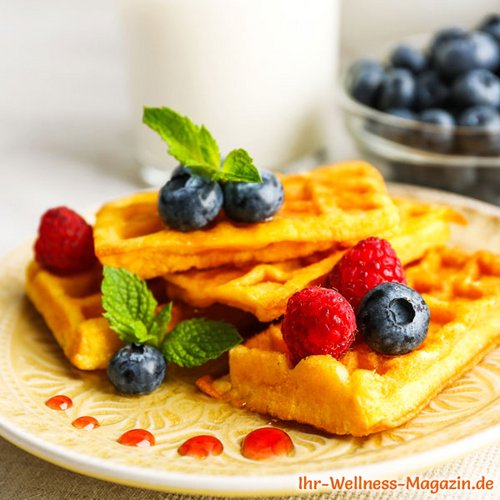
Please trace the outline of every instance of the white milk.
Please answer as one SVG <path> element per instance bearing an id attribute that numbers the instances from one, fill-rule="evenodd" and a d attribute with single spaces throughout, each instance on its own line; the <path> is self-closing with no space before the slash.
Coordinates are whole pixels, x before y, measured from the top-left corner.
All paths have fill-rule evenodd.
<path id="1" fill-rule="evenodd" d="M 156 134 L 141 123 L 142 106 L 167 106 L 207 126 L 218 142 L 223 155 L 233 148 L 245 147 L 254 159 L 257 166 L 268 168 L 285 168 L 288 163 L 318 150 L 325 142 L 325 117 L 333 92 L 336 72 L 338 31 L 338 0 L 118 0 L 124 28 L 124 39 L 131 69 L 131 88 L 137 146 L 137 158 L 143 166 L 159 166 L 167 170 L 177 163 L 165 153 L 166 147 Z"/>

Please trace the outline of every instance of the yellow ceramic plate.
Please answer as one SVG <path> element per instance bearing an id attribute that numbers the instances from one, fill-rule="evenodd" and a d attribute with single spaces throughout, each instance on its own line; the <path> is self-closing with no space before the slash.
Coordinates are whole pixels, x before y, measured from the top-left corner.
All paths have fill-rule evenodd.
<path id="1" fill-rule="evenodd" d="M 419 415 L 404 426 L 365 438 L 331 437 L 302 426 L 273 422 L 290 434 L 296 446 L 294 456 L 259 463 L 245 459 L 239 452 L 240 441 L 249 431 L 269 423 L 266 419 L 212 400 L 197 391 L 193 384 L 194 374 L 170 371 L 167 383 L 151 395 L 135 398 L 115 395 L 104 373 L 84 373 L 73 368 L 65 359 L 40 317 L 26 299 L 23 292 L 24 268 L 31 254 L 30 246 L 25 246 L 6 257 L 0 264 L 0 431 L 1 435 L 32 454 L 66 468 L 95 477 L 121 483 L 166 491 L 230 496 L 284 494 L 299 493 L 299 475 L 328 482 L 330 477 L 361 475 L 365 478 L 400 476 L 430 467 L 490 443 L 500 435 L 498 403 L 500 354 L 499 349 L 441 394 Z M 469 248 L 488 248 L 500 253 L 500 209 L 462 197 L 413 187 L 393 186 L 393 193 L 446 203 L 464 210 L 470 221 L 469 227 L 457 229 L 453 240 Z M 184 440 L 199 433 L 216 435 L 226 447 L 222 455 L 201 461 L 178 455 L 176 450 Z M 116 440 L 124 432 L 137 427 L 146 428 L 156 436 L 157 445 L 150 448 L 133 448 L 121 446 Z M 65 412 L 52 411 L 43 403 L 55 394 L 66 394 L 74 400 L 74 406 Z M 79 430 L 71 426 L 72 420 L 81 415 L 95 416 L 102 426 L 92 431 Z"/>

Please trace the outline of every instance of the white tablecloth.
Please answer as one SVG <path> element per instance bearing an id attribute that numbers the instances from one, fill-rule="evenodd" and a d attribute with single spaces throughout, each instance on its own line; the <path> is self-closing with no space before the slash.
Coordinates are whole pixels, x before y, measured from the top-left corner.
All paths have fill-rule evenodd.
<path id="1" fill-rule="evenodd" d="M 132 155 L 125 68 L 112 0 L 88 0 L 82 3 L 71 0 L 20 0 L 16 2 L 0 0 L 0 204 L 0 255 L 34 236 L 40 215 L 47 208 L 58 205 L 67 205 L 81 212 L 106 200 L 127 193 L 140 186 Z M 55 467 L 25 453 L 0 438 L 0 499 L 10 500 L 41 499 L 156 499 L 170 497 L 163 494 L 119 486 L 88 478 Z M 496 480 L 497 485 L 495 491 L 478 493 L 452 492 L 439 494 L 439 498 L 498 498 L 499 487 L 498 468 L 500 453 L 498 446 L 494 446 L 427 472 L 424 476 L 441 479 L 489 477 Z M 346 494 L 337 498 L 390 498 L 385 494 Z M 427 493 L 413 493 L 410 498 L 437 498 Z M 341 153 L 337 150 L 336 158 L 356 155 L 345 148 Z M 393 498 L 404 498 L 401 491 Z"/>

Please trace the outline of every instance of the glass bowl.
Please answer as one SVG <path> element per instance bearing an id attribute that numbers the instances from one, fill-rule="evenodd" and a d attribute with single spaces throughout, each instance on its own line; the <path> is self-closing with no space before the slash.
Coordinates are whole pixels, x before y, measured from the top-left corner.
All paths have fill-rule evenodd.
<path id="1" fill-rule="evenodd" d="M 455 192 L 477 198 L 500 205 L 500 129 L 495 131 L 469 127 L 458 127 L 447 129 L 434 125 L 398 117 L 373 109 L 354 100 L 346 90 L 346 75 L 341 82 L 341 105 L 346 126 L 362 155 L 381 170 L 387 180 L 427 186 Z"/>

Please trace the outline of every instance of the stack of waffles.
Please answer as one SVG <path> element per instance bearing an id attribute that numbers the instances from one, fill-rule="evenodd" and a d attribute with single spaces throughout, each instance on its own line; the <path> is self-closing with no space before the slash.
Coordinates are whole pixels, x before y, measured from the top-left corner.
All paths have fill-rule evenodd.
<path id="1" fill-rule="evenodd" d="M 378 171 L 364 162 L 350 162 L 315 169 L 306 173 L 282 177 L 286 203 L 271 221 L 251 225 L 232 222 L 222 215 L 207 229 L 184 233 L 164 227 L 157 213 L 157 193 L 142 193 L 108 203 L 97 213 L 94 229 L 95 248 L 100 264 L 125 268 L 147 280 L 161 302 L 174 300 L 173 322 L 198 314 L 231 321 L 253 337 L 229 353 L 229 373 L 217 379 L 207 374 L 197 384 L 207 394 L 260 413 L 305 423 L 335 434 L 363 435 L 397 426 L 413 416 L 448 383 L 480 360 L 497 343 L 500 330 L 500 257 L 484 252 L 470 255 L 445 247 L 452 223 L 464 224 L 463 217 L 451 208 L 412 200 L 391 198 Z M 306 287 L 320 283 L 348 248 L 370 235 L 388 239 L 405 266 L 409 284 L 423 295 L 431 310 L 431 327 L 422 347 L 407 355 L 391 357 L 374 353 L 360 338 L 340 361 L 328 356 L 309 356 L 292 367 L 281 335 L 280 322 L 290 296 Z M 67 277 L 56 276 L 32 261 L 27 270 L 27 294 L 44 319 L 69 360 L 81 370 L 103 369 L 121 343 L 102 316 L 100 289 L 101 267 Z"/>

